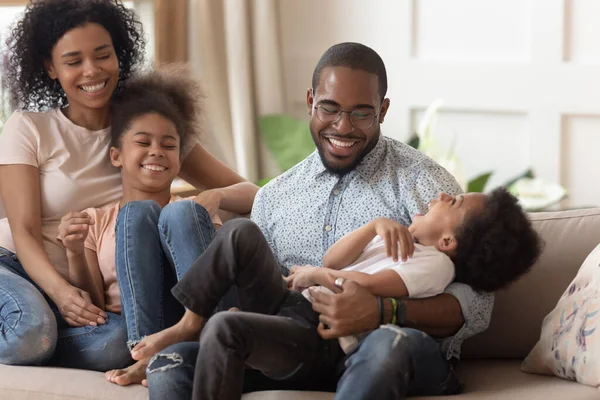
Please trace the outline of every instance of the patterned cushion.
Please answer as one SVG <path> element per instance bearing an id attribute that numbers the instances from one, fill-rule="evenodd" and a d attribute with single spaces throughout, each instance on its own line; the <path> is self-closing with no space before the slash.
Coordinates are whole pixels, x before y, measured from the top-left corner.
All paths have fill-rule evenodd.
<path id="1" fill-rule="evenodd" d="M 595 387 L 600 387 L 600 244 L 588 256 L 582 265 L 577 275 L 559 300 L 557 305 L 545 318 L 542 325 L 541 338 L 522 364 L 522 370 L 526 372 L 554 375 Z"/>

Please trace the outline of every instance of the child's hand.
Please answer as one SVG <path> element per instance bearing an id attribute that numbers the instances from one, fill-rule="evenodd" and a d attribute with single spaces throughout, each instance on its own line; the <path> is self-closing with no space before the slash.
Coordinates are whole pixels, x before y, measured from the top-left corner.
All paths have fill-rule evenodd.
<path id="1" fill-rule="evenodd" d="M 290 271 L 290 276 L 283 278 L 287 283 L 289 289 L 300 292 L 309 287 L 315 285 L 315 274 L 319 272 L 321 268 L 312 266 L 294 266 Z"/>
<path id="2" fill-rule="evenodd" d="M 414 241 L 412 236 L 408 230 L 408 228 L 397 222 L 386 218 L 379 218 L 373 221 L 373 224 L 376 234 L 380 236 L 385 242 L 386 252 L 387 256 L 392 258 L 396 263 L 398 260 L 398 251 L 400 246 L 400 254 L 403 262 L 414 254 Z"/>
<path id="3" fill-rule="evenodd" d="M 95 222 L 91 216 L 84 212 L 72 212 L 65 215 L 62 219 L 58 229 L 59 231 L 58 239 L 63 243 L 68 252 L 78 255 L 84 253 L 84 243 L 89 231 L 89 226 L 94 224 Z"/>
<path id="4" fill-rule="evenodd" d="M 195 202 L 204 207 L 212 218 L 215 216 L 220 206 L 223 196 L 219 189 L 209 189 L 211 190 L 206 190 L 197 195 L 194 199 Z"/>

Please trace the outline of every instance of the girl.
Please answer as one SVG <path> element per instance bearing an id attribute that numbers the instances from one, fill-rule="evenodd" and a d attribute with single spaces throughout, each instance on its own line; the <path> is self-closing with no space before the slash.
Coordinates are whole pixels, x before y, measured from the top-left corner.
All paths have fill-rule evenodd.
<path id="1" fill-rule="evenodd" d="M 104 311 L 92 303 L 90 294 L 70 283 L 65 249 L 57 238 L 60 219 L 68 211 L 100 206 L 117 201 L 122 195 L 120 174 L 106 156 L 110 146 L 110 107 L 113 94 L 119 91 L 142 61 L 144 45 L 141 27 L 133 12 L 124 7 L 120 0 L 42 0 L 29 3 L 22 18 L 14 27 L 7 43 L 8 53 L 6 76 L 13 96 L 23 109 L 14 113 L 6 123 L 0 138 L 0 194 L 7 216 L 0 223 L 0 363 L 22 365 L 47 364 L 104 371 L 124 366 L 132 361 L 125 345 L 127 331 L 124 319 L 116 314 Z M 245 180 L 211 156 L 198 144 L 194 144 L 181 165 L 181 176 L 199 189 L 211 189 L 227 187 Z M 257 189 L 251 185 L 240 195 L 239 212 L 249 212 Z"/>
<path id="2" fill-rule="evenodd" d="M 191 200 L 181 200 L 171 196 L 170 189 L 173 179 L 179 174 L 181 157 L 194 137 L 198 104 L 198 90 L 192 80 L 185 78 L 185 73 L 175 68 L 151 73 L 131 80 L 113 100 L 110 159 L 113 165 L 121 169 L 123 185 L 123 196 L 120 201 L 100 209 L 90 208 L 81 213 L 73 212 L 65 215 L 59 228 L 59 237 L 67 249 L 70 282 L 90 293 L 93 303 L 101 309 L 124 315 L 127 325 L 129 348 L 133 348 L 143 337 L 157 332 L 173 324 L 185 311 L 170 295 L 169 290 L 211 242 L 215 232 L 211 220 L 220 206 L 229 211 L 243 210 L 238 203 L 248 183 L 241 183 L 225 189 L 206 191 Z M 127 369 L 109 371 L 106 376 L 109 381 L 123 385 L 140 382 L 145 377 L 146 359 Z"/>

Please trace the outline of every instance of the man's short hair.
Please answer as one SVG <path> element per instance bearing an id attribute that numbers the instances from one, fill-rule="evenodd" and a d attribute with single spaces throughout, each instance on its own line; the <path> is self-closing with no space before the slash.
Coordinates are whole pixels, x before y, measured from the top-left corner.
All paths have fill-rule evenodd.
<path id="1" fill-rule="evenodd" d="M 381 99 L 384 100 L 387 90 L 387 78 L 386 69 L 383 61 L 379 55 L 371 48 L 360 43 L 348 42 L 343 42 L 335 45 L 329 48 L 322 56 L 315 68 L 312 79 L 312 86 L 315 91 L 319 85 L 321 71 L 325 68 L 332 67 L 345 67 L 377 75 L 378 79 L 379 93 Z"/>

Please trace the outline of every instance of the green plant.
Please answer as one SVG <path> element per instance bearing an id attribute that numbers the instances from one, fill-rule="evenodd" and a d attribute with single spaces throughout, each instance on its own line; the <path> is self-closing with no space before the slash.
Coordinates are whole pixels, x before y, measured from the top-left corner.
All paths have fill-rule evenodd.
<path id="1" fill-rule="evenodd" d="M 280 171 L 284 172 L 304 159 L 316 149 L 307 122 L 285 115 L 266 115 L 258 118 L 258 127 L 262 138 L 266 146 Z M 258 181 L 257 185 L 262 186 L 267 183 L 272 178 L 268 177 Z"/>

